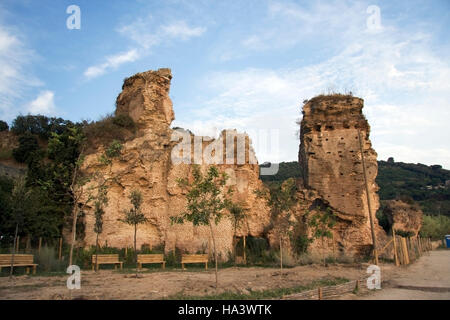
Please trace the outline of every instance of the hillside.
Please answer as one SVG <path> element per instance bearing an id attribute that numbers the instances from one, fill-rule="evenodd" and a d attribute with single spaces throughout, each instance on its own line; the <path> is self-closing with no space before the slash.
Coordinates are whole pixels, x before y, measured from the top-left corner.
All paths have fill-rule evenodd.
<path id="1" fill-rule="evenodd" d="M 440 214 L 450 216 L 450 170 L 447 170 L 438 165 L 426 166 L 428 165 L 395 162 L 391 159 L 388 161 L 378 161 L 378 165 L 379 171 L 376 180 L 380 188 L 379 192 L 380 200 L 389 200 L 401 197 L 410 197 L 419 203 L 425 214 L 432 215 L 436 215 Z M 279 172 L 273 176 L 260 176 L 264 182 L 277 181 L 282 181 L 290 177 L 299 178 L 301 170 L 300 165 L 297 161 L 280 163 Z"/>

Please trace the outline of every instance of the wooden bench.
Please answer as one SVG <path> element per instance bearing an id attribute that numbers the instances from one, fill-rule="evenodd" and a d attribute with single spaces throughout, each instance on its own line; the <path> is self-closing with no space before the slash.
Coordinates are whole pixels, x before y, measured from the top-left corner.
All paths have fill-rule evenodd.
<path id="1" fill-rule="evenodd" d="M 123 267 L 123 262 L 119 261 L 119 255 L 117 254 L 101 254 L 97 255 L 92 255 L 92 270 L 94 270 L 94 266 L 98 272 L 99 268 L 99 265 L 104 264 L 114 264 L 114 268 L 116 269 L 119 263 L 121 271 Z"/>
<path id="2" fill-rule="evenodd" d="M 142 264 L 149 264 L 160 263 L 162 264 L 162 268 L 165 269 L 165 267 L 164 254 L 138 254 L 137 259 L 138 265 L 138 269 L 142 269 Z"/>
<path id="3" fill-rule="evenodd" d="M 34 257 L 32 254 L 15 254 L 14 257 L 13 267 L 17 267 L 22 266 L 27 267 L 26 270 L 27 275 L 29 272 L 29 267 L 33 267 L 33 274 L 37 273 L 36 272 L 36 268 L 38 264 L 33 263 Z M 11 267 L 12 254 L 0 254 L 0 272 L 3 267 Z"/>
<path id="4" fill-rule="evenodd" d="M 205 268 L 207 271 L 208 267 L 208 254 L 184 254 L 183 253 L 181 262 L 182 266 L 182 269 L 185 269 L 184 264 L 193 263 L 205 263 Z"/>

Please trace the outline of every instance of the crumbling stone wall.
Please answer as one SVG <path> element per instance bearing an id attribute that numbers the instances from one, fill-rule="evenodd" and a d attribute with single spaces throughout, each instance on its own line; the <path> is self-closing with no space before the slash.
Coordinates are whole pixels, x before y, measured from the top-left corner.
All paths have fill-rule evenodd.
<path id="1" fill-rule="evenodd" d="M 254 191 L 264 187 L 259 178 L 259 169 L 249 137 L 245 134 L 240 134 L 235 131 L 223 131 L 218 141 L 211 138 L 195 136 L 186 130 L 174 130 L 169 127 L 174 119 L 172 102 L 169 96 L 171 72 L 168 68 L 140 73 L 124 80 L 123 91 L 118 95 L 116 114 L 125 113 L 131 116 L 139 128 L 135 139 L 125 142 L 119 159 L 113 161 L 110 174 L 109 169 L 98 165 L 98 158 L 103 149 L 87 156 L 83 170 L 87 172 L 100 172 L 107 178 L 114 175 L 116 179 L 109 185 L 108 195 L 109 201 L 104 214 L 104 231 L 98 236 L 102 245 L 107 241 L 108 245 L 116 247 L 133 246 L 133 228 L 119 221 L 123 216 L 123 211 L 131 206 L 128 196 L 134 188 L 142 192 L 143 198 L 142 210 L 149 219 L 148 223 L 138 226 L 138 247 L 146 243 L 152 246 L 162 245 L 167 252 L 177 248 L 187 252 L 208 251 L 212 244 L 208 227 L 195 227 L 190 223 L 179 225 L 172 225 L 169 217 L 180 214 L 186 208 L 185 192 L 177 184 L 177 178 L 190 178 L 192 169 L 192 163 L 198 162 L 204 171 L 208 167 L 202 161 L 205 154 L 201 151 L 213 143 L 221 143 L 225 144 L 228 136 L 245 141 L 245 154 L 243 161 L 237 162 L 237 154 L 231 157 L 233 162 L 218 165 L 219 169 L 226 172 L 229 176 L 228 185 L 234 189 L 233 200 L 241 202 L 247 210 L 248 219 L 244 227 L 238 230 L 238 235 L 260 235 L 268 223 L 268 209 L 265 204 L 257 199 Z M 215 228 L 217 248 L 223 259 L 228 258 L 227 254 L 231 251 L 234 231 L 230 220 L 226 216 Z M 85 217 L 86 235 L 84 241 L 84 246 L 95 245 L 94 221 L 93 208 L 87 208 Z M 187 162 L 174 161 L 173 155 L 179 152 L 187 154 Z M 183 151 L 178 142 L 187 137 L 191 138 Z M 236 151 L 238 141 L 232 151 Z M 223 153 L 224 161 L 227 153 Z"/>
<path id="2" fill-rule="evenodd" d="M 302 176 L 303 183 L 305 188 L 315 190 L 322 201 L 329 206 L 337 217 L 338 222 L 334 228 L 334 235 L 339 247 L 348 251 L 367 251 L 372 242 L 369 219 L 369 214 L 358 131 L 360 132 L 367 171 L 367 176 L 371 208 L 373 215 L 379 207 L 379 199 L 377 193 L 378 187 L 375 181 L 377 173 L 377 155 L 371 144 L 369 137 L 370 127 L 362 112 L 363 100 L 349 95 L 331 95 L 316 97 L 306 102 L 303 108 L 303 118 L 301 122 L 299 160 L 303 169 Z M 384 234 L 374 216 L 377 233 L 382 240 Z M 315 199 L 308 199 L 306 206 L 315 201 Z"/>

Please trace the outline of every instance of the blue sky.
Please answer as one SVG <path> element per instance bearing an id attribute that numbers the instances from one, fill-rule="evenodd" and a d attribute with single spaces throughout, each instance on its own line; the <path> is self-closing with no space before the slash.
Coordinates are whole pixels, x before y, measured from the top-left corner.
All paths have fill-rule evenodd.
<path id="1" fill-rule="evenodd" d="M 364 112 L 372 127 L 371 138 L 380 160 L 392 156 L 398 161 L 441 165 L 450 170 L 450 36 L 450 1 L 265 1 L 208 1 L 204 0 L 128 1 L 89 1 L 3 0 L 0 5 L 0 118 L 9 122 L 18 114 L 39 113 L 73 120 L 94 119 L 114 111 L 114 104 L 124 78 L 142 71 L 169 66 L 173 74 L 171 93 L 176 119 L 172 125 L 191 129 L 195 134 L 216 135 L 224 128 L 233 128 L 250 133 L 259 161 L 290 161 L 298 159 L 298 127 L 295 122 L 300 118 L 302 101 L 321 93 L 351 91 L 365 100 Z M 68 30 L 66 8 L 73 4 L 81 8 L 81 29 Z M 280 143 L 277 152 L 263 148 L 261 135 L 276 132 Z M 368 9 L 370 5 L 379 7 L 380 23 L 370 27 L 374 11 Z"/>

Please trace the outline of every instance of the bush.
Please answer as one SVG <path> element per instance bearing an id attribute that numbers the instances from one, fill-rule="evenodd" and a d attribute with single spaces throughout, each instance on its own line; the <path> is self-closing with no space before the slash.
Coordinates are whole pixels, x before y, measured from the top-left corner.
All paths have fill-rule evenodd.
<path id="1" fill-rule="evenodd" d="M 439 240 L 444 239 L 444 235 L 450 234 L 450 218 L 446 216 L 435 216 L 423 215 L 423 222 L 422 227 L 419 234 L 423 237 L 429 237 L 435 240 Z"/>
<path id="2" fill-rule="evenodd" d="M 119 114 L 112 118 L 112 122 L 117 126 L 133 130 L 134 128 L 135 130 L 136 125 L 132 118 L 127 114 Z"/>
<path id="3" fill-rule="evenodd" d="M 299 255 L 300 255 L 307 252 L 309 244 L 311 243 L 311 240 L 305 235 L 300 235 L 302 234 L 298 235 L 294 238 L 294 249 L 296 254 Z"/>
<path id="4" fill-rule="evenodd" d="M 35 136 L 29 133 L 26 133 L 19 137 L 19 146 L 13 150 L 13 156 L 15 160 L 21 163 L 23 163 L 27 162 L 32 159 L 32 158 L 35 154 L 36 151 L 39 150 L 39 147 L 37 139 Z"/>
<path id="5" fill-rule="evenodd" d="M 64 261 L 60 261 L 57 257 L 57 252 L 54 247 L 42 246 L 40 252 L 35 254 L 36 260 L 37 265 L 38 263 L 38 270 L 46 272 L 59 272 L 64 271 L 67 266 Z"/>
<path id="6" fill-rule="evenodd" d="M 297 259 L 286 249 L 284 247 L 282 253 L 283 253 L 282 258 L 283 267 L 293 267 L 297 265 L 298 263 Z M 280 264 L 281 257 L 279 251 L 276 255 L 276 260 L 277 264 Z"/>
<path id="7" fill-rule="evenodd" d="M 7 122 L 0 120 L 0 132 L 4 131 L 8 131 L 9 130 L 9 126 Z"/>
<path id="8" fill-rule="evenodd" d="M 85 150 L 88 152 L 94 152 L 97 147 L 110 145 L 114 141 L 123 142 L 134 137 L 135 131 L 135 125 L 132 119 L 127 115 L 120 115 L 116 117 L 111 114 L 108 114 L 99 120 L 94 122 L 83 121 L 83 131 L 88 141 L 89 150 Z"/>

